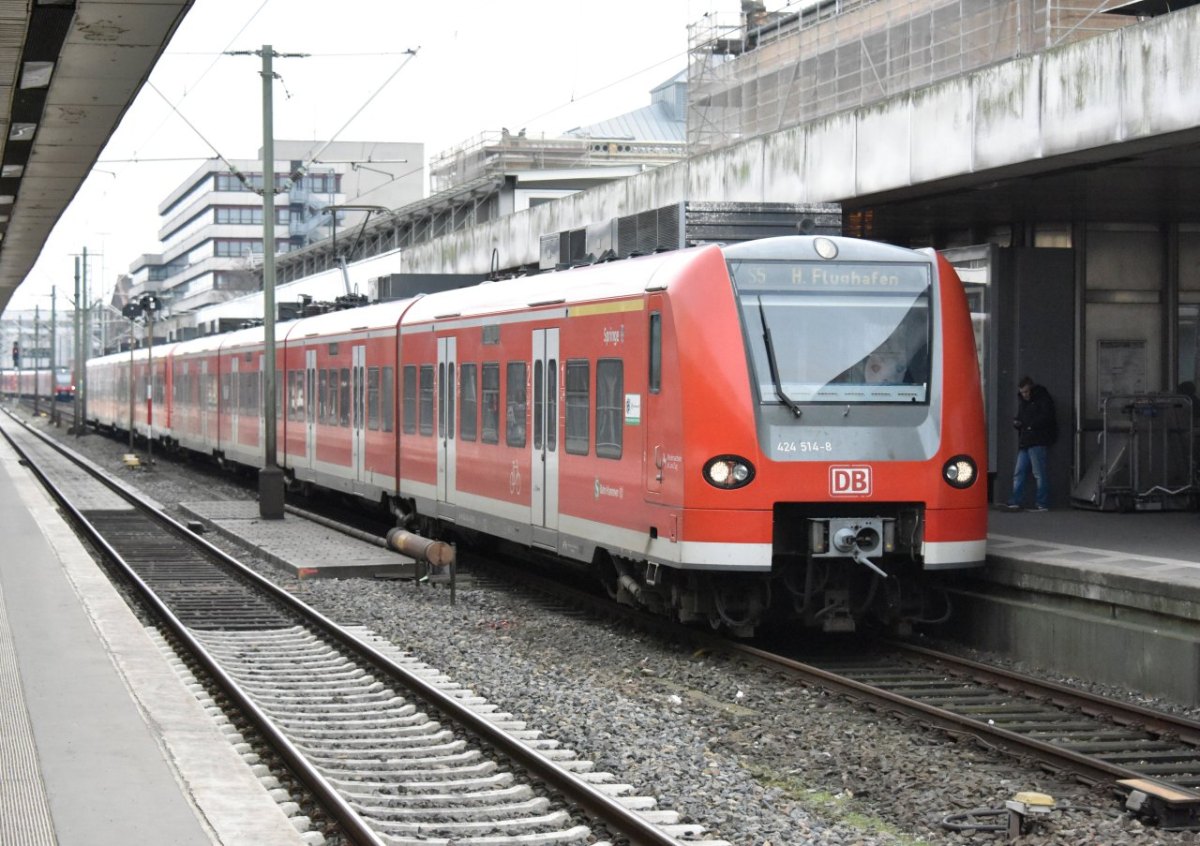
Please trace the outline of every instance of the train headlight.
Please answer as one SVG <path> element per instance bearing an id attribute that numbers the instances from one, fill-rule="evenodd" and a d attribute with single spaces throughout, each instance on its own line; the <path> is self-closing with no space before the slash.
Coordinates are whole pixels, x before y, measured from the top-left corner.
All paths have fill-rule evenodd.
<path id="1" fill-rule="evenodd" d="M 749 483 L 754 477 L 755 472 L 753 466 L 745 459 L 738 456 L 728 455 L 713 457 L 705 464 L 703 472 L 705 480 L 714 486 L 723 489 L 733 489 L 741 487 Z"/>
<path id="2" fill-rule="evenodd" d="M 976 465 L 970 457 L 963 455 L 953 457 L 947 461 L 943 468 L 943 477 L 948 484 L 959 489 L 965 489 L 973 484 L 977 475 Z"/>

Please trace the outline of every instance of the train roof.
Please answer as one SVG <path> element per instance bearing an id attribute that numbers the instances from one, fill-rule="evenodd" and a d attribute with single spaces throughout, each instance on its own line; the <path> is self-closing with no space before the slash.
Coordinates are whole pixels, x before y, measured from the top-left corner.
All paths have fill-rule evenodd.
<path id="1" fill-rule="evenodd" d="M 668 287 L 706 251 L 720 249 L 713 245 L 590 265 L 561 271 L 480 284 L 476 286 L 429 294 L 416 300 L 404 317 L 404 325 L 523 309 L 540 304 L 563 305 L 641 295 L 650 287 Z"/>
<path id="2" fill-rule="evenodd" d="M 398 324 L 401 315 L 413 300 L 406 299 L 373 304 L 361 307 L 330 312 L 305 318 L 287 323 L 286 338 L 290 341 L 297 341 L 311 335 L 336 335 L 366 330 L 392 328 Z M 283 338 L 283 334 L 277 336 Z"/>

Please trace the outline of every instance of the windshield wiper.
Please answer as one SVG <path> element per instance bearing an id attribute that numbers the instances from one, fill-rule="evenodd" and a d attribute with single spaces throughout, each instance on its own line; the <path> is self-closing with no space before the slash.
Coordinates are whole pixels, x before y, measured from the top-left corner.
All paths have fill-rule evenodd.
<path id="1" fill-rule="evenodd" d="M 761 295 L 758 299 L 758 303 L 770 373 L 777 397 L 792 411 L 797 419 L 802 415 L 802 411 L 798 404 L 784 391 L 780 377 L 770 329 L 763 305 Z"/>

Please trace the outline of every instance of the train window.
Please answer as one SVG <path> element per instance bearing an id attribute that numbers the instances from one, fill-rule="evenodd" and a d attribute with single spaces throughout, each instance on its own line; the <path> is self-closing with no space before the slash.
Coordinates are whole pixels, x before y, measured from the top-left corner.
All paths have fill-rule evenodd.
<path id="1" fill-rule="evenodd" d="M 328 423 L 329 413 L 328 408 L 329 404 L 328 397 L 328 372 L 322 369 L 318 373 L 318 401 L 319 409 L 318 422 L 323 425 Z"/>
<path id="2" fill-rule="evenodd" d="M 565 437 L 565 451 L 570 454 L 587 455 L 589 447 L 590 376 L 588 360 L 568 360 L 566 364 L 565 383 L 566 426 Z"/>
<path id="3" fill-rule="evenodd" d="M 460 368 L 461 398 L 460 409 L 460 436 L 462 440 L 471 441 L 476 440 L 476 433 L 478 410 L 476 375 L 477 366 L 473 364 L 463 364 Z"/>
<path id="4" fill-rule="evenodd" d="M 545 418 L 547 423 L 546 436 L 546 449 L 551 452 L 556 451 L 557 439 L 557 364 L 556 359 L 549 359 L 547 367 L 547 383 L 546 398 L 547 408 Z"/>
<path id="5" fill-rule="evenodd" d="M 506 410 L 506 446 L 521 447 L 526 446 L 527 430 L 527 406 L 526 401 L 527 385 L 526 381 L 527 367 L 526 362 L 508 362 L 506 380 L 507 385 L 506 392 L 507 399 Z"/>
<path id="6" fill-rule="evenodd" d="M 367 428 L 377 431 L 380 427 L 380 369 L 376 367 L 369 367 L 367 371 Z"/>
<path id="7" fill-rule="evenodd" d="M 352 424 L 354 429 L 359 430 L 363 429 L 364 391 L 364 375 L 362 366 L 354 366 L 352 370 L 353 397 L 352 404 L 353 417 Z"/>
<path id="8" fill-rule="evenodd" d="M 385 366 L 382 371 L 382 427 L 384 432 L 392 432 L 394 427 L 394 368 Z"/>
<path id="9" fill-rule="evenodd" d="M 447 412 L 447 431 L 449 439 L 454 439 L 455 423 L 455 365 L 453 361 L 448 364 L 448 380 L 445 393 Z"/>
<path id="10" fill-rule="evenodd" d="M 662 352 L 662 339 L 661 312 L 651 312 L 649 327 L 650 332 L 649 341 L 649 374 L 648 389 L 650 393 L 658 394 L 661 388 Z"/>
<path id="11" fill-rule="evenodd" d="M 444 402 L 439 402 L 437 411 L 438 423 L 438 438 L 445 438 L 446 434 L 446 410 Z M 438 367 L 438 384 L 445 388 L 446 384 L 446 366 L 445 362 L 439 362 Z"/>
<path id="12" fill-rule="evenodd" d="M 338 401 L 339 409 L 338 426 L 349 428 L 350 425 L 351 399 L 351 389 L 350 368 L 340 368 L 340 375 Z"/>
<path id="13" fill-rule="evenodd" d="M 498 443 L 499 421 L 499 366 L 497 362 L 483 363 L 481 392 L 482 406 L 481 441 L 485 443 Z"/>
<path id="14" fill-rule="evenodd" d="M 623 361 L 616 359 L 602 359 L 597 362 L 596 406 L 596 453 L 598 457 L 617 459 L 621 457 L 623 444 L 624 410 Z"/>
<path id="15" fill-rule="evenodd" d="M 403 419 L 402 424 L 404 433 L 411 434 L 416 433 L 416 366 L 408 365 L 403 368 Z"/>
<path id="16" fill-rule="evenodd" d="M 419 397 L 419 430 L 421 435 L 433 435 L 434 378 L 434 370 L 433 365 L 421 365 L 420 370 Z"/>
<path id="17" fill-rule="evenodd" d="M 316 403 L 315 401 L 317 393 L 315 389 L 316 371 L 307 367 L 304 372 L 305 376 L 305 394 L 304 398 L 306 419 L 308 423 L 313 423 L 316 418 Z"/>
<path id="18" fill-rule="evenodd" d="M 533 391 L 534 404 L 533 425 L 534 432 L 533 439 L 533 446 L 535 450 L 541 450 L 543 446 L 544 383 L 544 363 L 539 359 L 534 362 Z"/>

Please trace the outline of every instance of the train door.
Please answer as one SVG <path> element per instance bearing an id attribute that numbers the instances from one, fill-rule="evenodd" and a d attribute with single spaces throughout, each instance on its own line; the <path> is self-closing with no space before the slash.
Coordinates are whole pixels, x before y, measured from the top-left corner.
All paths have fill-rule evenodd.
<path id="1" fill-rule="evenodd" d="M 365 419 L 365 371 L 366 347 L 362 345 L 352 346 L 352 367 L 351 374 L 352 392 L 351 399 L 352 403 L 351 424 L 352 456 L 351 457 L 353 478 L 360 483 L 365 481 L 365 455 L 366 451 L 365 434 L 366 430 Z"/>
<path id="2" fill-rule="evenodd" d="M 317 351 L 313 349 L 305 349 L 305 382 L 307 395 L 305 405 L 305 418 L 306 434 L 305 438 L 306 464 L 311 469 L 315 469 L 316 461 L 317 416 L 316 411 L 317 398 L 316 385 L 316 373 Z"/>
<path id="3" fill-rule="evenodd" d="M 558 385 L 559 329 L 534 329 L 532 346 L 533 396 L 533 429 L 531 465 L 531 504 L 535 543 L 539 538 L 538 528 L 556 531 L 558 527 Z M 556 546 L 555 535 L 543 535 L 543 543 Z"/>
<path id="4" fill-rule="evenodd" d="M 438 450 L 437 483 L 439 503 L 454 504 L 456 487 L 456 408 L 455 404 L 456 388 L 456 337 L 438 338 L 437 404 Z"/>
<path id="5" fill-rule="evenodd" d="M 668 464 L 680 461 L 678 457 L 669 456 L 664 431 L 669 411 L 662 390 L 662 368 L 664 300 L 661 294 L 651 294 L 648 304 L 648 385 L 642 413 L 642 429 L 645 439 L 643 459 L 646 499 L 653 502 L 662 501 L 664 469 Z"/>

